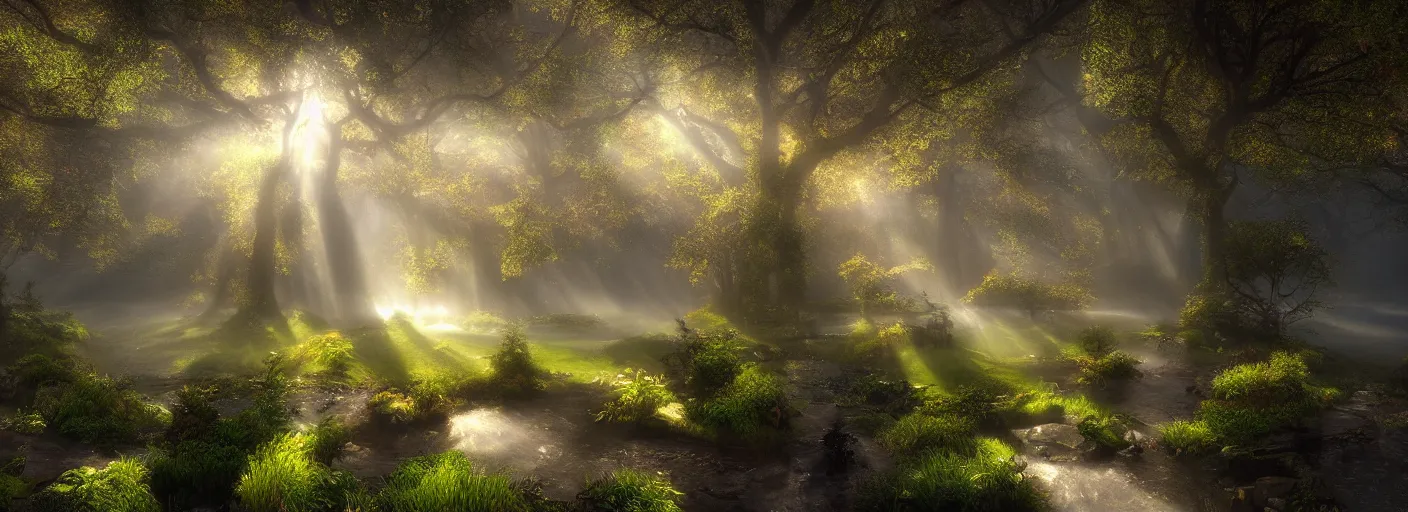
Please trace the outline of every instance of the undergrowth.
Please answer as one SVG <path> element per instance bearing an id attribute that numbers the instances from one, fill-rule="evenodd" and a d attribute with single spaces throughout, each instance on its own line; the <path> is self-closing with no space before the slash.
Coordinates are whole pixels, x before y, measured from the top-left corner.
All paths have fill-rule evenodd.
<path id="1" fill-rule="evenodd" d="M 678 512 L 682 510 L 678 503 L 683 494 L 675 489 L 663 475 L 651 475 L 637 470 L 618 470 L 604 477 L 590 481 L 577 496 L 579 509 L 584 512 L 617 512 L 621 511 L 642 512 Z"/>
<path id="2" fill-rule="evenodd" d="M 624 423 L 642 422 L 653 417 L 660 408 L 676 401 L 676 397 L 670 390 L 663 376 L 653 376 L 636 369 L 633 374 L 629 369 L 624 373 L 619 375 L 612 384 L 614 388 L 611 393 L 613 397 L 596 416 L 597 421 Z"/>
<path id="3" fill-rule="evenodd" d="M 386 485 L 375 498 L 376 508 L 383 512 L 457 511 L 468 512 L 526 512 L 530 510 L 528 501 L 506 476 L 484 474 L 476 470 L 468 458 L 460 451 L 449 451 L 441 453 L 412 458 L 405 461 L 386 479 Z"/>
<path id="4" fill-rule="evenodd" d="M 28 509 L 37 512 L 158 512 L 162 508 L 150 490 L 148 483 L 149 473 L 139 460 L 125 458 L 110 463 L 102 469 L 84 467 L 67 471 L 48 487 L 30 497 Z"/>
<path id="5" fill-rule="evenodd" d="M 1304 355 L 1276 351 L 1266 361 L 1240 364 L 1224 370 L 1213 379 L 1211 397 L 1201 403 L 1193 421 L 1179 421 L 1160 426 L 1164 446 L 1178 453 L 1197 453 L 1221 446 L 1252 444 L 1268 435 L 1292 426 L 1324 407 L 1338 397 L 1338 389 L 1313 385 Z"/>

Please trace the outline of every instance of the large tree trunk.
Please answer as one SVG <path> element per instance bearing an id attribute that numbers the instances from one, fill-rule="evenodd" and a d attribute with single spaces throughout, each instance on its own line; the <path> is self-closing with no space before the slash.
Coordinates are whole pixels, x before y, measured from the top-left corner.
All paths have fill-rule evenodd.
<path id="1" fill-rule="evenodd" d="M 1227 282 L 1226 251 L 1227 223 L 1225 215 L 1225 207 L 1234 185 L 1223 191 L 1210 191 L 1204 195 L 1201 210 L 1202 250 L 1201 257 L 1204 285 L 1221 289 Z"/>
<path id="2" fill-rule="evenodd" d="M 327 162 L 322 177 L 322 183 L 318 199 L 318 209 L 326 256 L 332 281 L 336 316 L 340 322 L 353 327 L 374 323 L 377 317 L 370 300 L 360 251 L 347 209 L 340 195 L 337 183 L 342 145 L 340 129 L 331 130 Z"/>
<path id="3" fill-rule="evenodd" d="M 223 308 L 232 303 L 234 296 L 234 286 L 238 271 L 241 258 L 237 253 L 226 246 L 221 252 L 220 258 L 211 297 L 207 304 L 205 311 L 198 317 L 198 322 L 207 322 L 213 320 Z"/>
<path id="4" fill-rule="evenodd" d="M 274 286 L 275 264 L 275 249 L 277 233 L 277 191 L 286 170 L 286 165 L 281 162 L 267 170 L 261 184 L 254 217 L 255 232 L 247 279 L 249 295 L 246 302 L 241 307 L 241 313 L 256 319 L 262 320 L 276 317 L 280 314 Z"/>

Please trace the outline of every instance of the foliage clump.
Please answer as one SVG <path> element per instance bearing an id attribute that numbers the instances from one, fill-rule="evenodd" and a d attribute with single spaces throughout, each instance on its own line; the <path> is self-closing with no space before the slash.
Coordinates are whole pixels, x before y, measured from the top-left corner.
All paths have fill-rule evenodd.
<path id="1" fill-rule="evenodd" d="M 628 376 L 632 372 L 628 369 L 625 374 L 619 375 L 613 384 L 612 398 L 596 416 L 596 420 L 620 423 L 633 423 L 645 421 L 653 417 L 660 408 L 676 401 L 676 397 L 669 389 L 663 376 L 653 376 L 638 370 Z"/>
<path id="2" fill-rule="evenodd" d="M 334 471 L 319 460 L 319 451 L 338 441 L 338 433 L 324 426 L 307 433 L 285 433 L 258 448 L 249 458 L 247 467 L 236 485 L 235 494 L 242 509 L 251 512 L 306 512 L 355 510 L 369 500 L 365 491 L 353 476 L 344 472 Z"/>
<path id="3" fill-rule="evenodd" d="M 354 349 L 352 340 L 338 332 L 334 331 L 313 336 L 309 338 L 303 343 L 302 348 L 304 355 L 313 366 L 315 373 L 324 373 L 336 377 L 341 377 L 346 375 L 354 360 Z"/>
<path id="4" fill-rule="evenodd" d="M 161 431 L 170 421 L 170 413 L 159 406 L 146 401 L 124 381 L 120 381 L 85 370 L 77 370 L 66 378 L 64 385 L 42 387 L 35 396 L 34 407 L 48 425 L 53 427 L 61 434 L 85 442 L 106 446 L 138 440 L 142 434 Z"/>
<path id="5" fill-rule="evenodd" d="M 153 454 L 150 463 L 153 493 L 166 505 L 175 509 L 224 506 L 231 498 L 234 487 L 248 466 L 249 456 L 259 447 L 272 441 L 289 430 L 291 415 L 286 403 L 289 387 L 284 373 L 283 358 L 275 356 L 266 359 L 264 372 L 252 382 L 254 392 L 252 405 L 229 418 L 221 418 L 209 403 L 210 389 L 189 388 L 178 395 L 177 416 L 184 418 L 173 421 L 166 435 L 167 444 Z"/>
<path id="6" fill-rule="evenodd" d="M 859 253 L 839 265 L 838 274 L 848 287 L 853 298 L 859 306 L 861 317 L 868 320 L 873 313 L 882 309 L 897 310 L 904 310 L 913 308 L 912 301 L 908 301 L 900 297 L 893 287 L 893 279 L 907 272 L 925 270 L 933 271 L 933 267 L 927 260 L 920 258 L 903 265 L 887 268 L 868 259 L 865 255 Z"/>
<path id="7" fill-rule="evenodd" d="M 67 471 L 48 487 L 30 497 L 29 509 L 38 512 L 159 512 L 162 508 L 149 487 L 149 472 L 138 459 L 122 459 L 110 463 L 103 469 L 84 467 Z"/>
<path id="8" fill-rule="evenodd" d="M 947 453 L 971 455 L 976 448 L 974 437 L 977 426 L 971 419 L 951 414 L 933 416 L 921 413 L 913 413 L 900 418 L 896 423 L 882 432 L 878 439 L 881 445 L 891 452 L 902 458 L 937 450 Z"/>
<path id="9" fill-rule="evenodd" d="M 1069 357 L 1079 369 L 1076 382 L 1089 385 L 1103 385 L 1111 381 L 1125 380 L 1140 377 L 1141 373 L 1137 368 L 1139 360 L 1123 352 L 1116 350 L 1117 338 L 1113 330 L 1104 326 L 1093 326 L 1083 330 L 1078 336 L 1077 341 L 1078 353 Z"/>
<path id="10" fill-rule="evenodd" d="M 766 428 L 784 428 L 791 412 L 781 383 L 775 375 L 756 364 L 751 363 L 744 366 L 733 381 L 715 393 L 706 397 L 691 399 L 686 405 L 687 416 L 699 425 L 742 437 L 749 438 L 762 434 Z"/>
<path id="11" fill-rule="evenodd" d="M 451 510 L 469 512 L 528 512 L 530 503 L 506 476 L 482 474 L 475 469 L 468 458 L 460 451 L 452 451 L 412 458 L 405 461 L 387 478 L 385 487 L 375 496 L 375 507 L 383 512 L 414 512 L 434 510 Z"/>
<path id="12" fill-rule="evenodd" d="M 0 348 L 0 365 L 12 362 L 7 356 L 23 354 L 32 355 L 42 355 L 61 358 L 69 355 L 73 344 L 86 340 L 89 336 L 88 331 L 70 312 L 46 309 L 34 291 L 34 282 L 29 282 L 17 293 L 11 293 L 5 276 L 0 272 Z"/>
<path id="13" fill-rule="evenodd" d="M 955 512 L 1038 511 L 1047 509 L 1044 495 L 1032 480 L 1024 475 L 1025 465 L 1019 461 L 1014 450 L 997 439 L 979 438 L 973 441 L 973 455 L 967 455 L 937 450 L 921 454 L 897 468 L 867 482 L 858 494 L 856 510 L 865 511 L 914 511 Z"/>
<path id="14" fill-rule="evenodd" d="M 711 330 L 705 331 L 688 329 L 681 325 L 676 343 L 677 349 L 665 357 L 665 363 L 670 372 L 678 376 L 678 380 L 684 383 L 687 389 L 698 395 L 709 395 L 729 384 L 740 373 L 743 363 L 738 353 L 744 345 L 737 332 L 731 329 Z"/>
<path id="15" fill-rule="evenodd" d="M 644 512 L 678 512 L 682 510 L 678 503 L 683 493 L 676 490 L 663 475 L 652 475 L 639 471 L 626 469 L 615 471 L 604 477 L 590 481 L 577 497 L 579 509 L 585 512 L 614 512 L 621 511 Z"/>
<path id="16" fill-rule="evenodd" d="M 492 379 L 502 392 L 511 396 L 524 394 L 542 390 L 546 384 L 546 373 L 535 360 L 526 339 L 521 330 L 509 327 L 504 333 L 499 350 L 490 357 L 490 366 L 493 372 Z"/>
<path id="17" fill-rule="evenodd" d="M 20 410 L 0 420 L 0 430 L 6 430 L 25 435 L 37 435 L 43 432 L 47 426 L 47 424 L 43 416 L 37 412 L 33 411 Z"/>
<path id="18" fill-rule="evenodd" d="M 963 300 L 966 303 L 979 306 L 1014 308 L 1027 312 L 1030 317 L 1035 319 L 1039 313 L 1050 311 L 1062 311 L 1083 309 L 1094 299 L 1085 288 L 1076 284 L 1050 284 L 1028 277 L 993 272 L 987 275 L 981 283 L 966 294 Z"/>
<path id="19" fill-rule="evenodd" d="M 1211 397 L 1200 404 L 1195 421 L 1175 423 L 1161 427 L 1164 444 L 1177 451 L 1194 452 L 1218 445 L 1238 445 L 1250 443 L 1294 424 L 1326 405 L 1337 396 L 1338 390 L 1316 386 L 1310 382 L 1310 374 L 1303 356 L 1286 352 L 1276 352 L 1266 361 L 1236 365 L 1221 372 L 1213 380 Z"/>
<path id="20" fill-rule="evenodd" d="M 368 404 L 374 417 L 388 422 L 403 424 L 437 420 L 443 418 L 464 401 L 459 397 L 469 384 L 468 380 L 446 375 L 440 375 L 417 381 L 406 390 L 388 389 L 373 395 Z"/>

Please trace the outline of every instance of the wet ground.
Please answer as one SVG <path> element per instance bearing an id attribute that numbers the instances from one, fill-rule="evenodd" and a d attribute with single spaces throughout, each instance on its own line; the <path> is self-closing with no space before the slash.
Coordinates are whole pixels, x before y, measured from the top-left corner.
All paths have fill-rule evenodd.
<path id="1" fill-rule="evenodd" d="M 572 499 L 589 477 L 625 467 L 664 472 L 685 495 L 685 510 L 825 511 L 850 509 L 846 499 L 855 483 L 888 464 L 885 454 L 864 438 L 858 450 L 863 468 L 844 477 L 828 478 L 821 469 L 821 436 L 837 415 L 836 398 L 821 384 L 839 371 L 832 363 L 799 358 L 786 364 L 790 398 L 800 414 L 792 420 L 796 438 L 780 449 L 764 450 L 721 446 L 682 435 L 594 422 L 593 412 L 603 400 L 602 389 L 579 384 L 528 401 L 496 406 L 466 407 L 443 422 L 410 429 L 361 431 L 348 455 L 335 465 L 370 480 L 388 474 L 405 458 L 451 449 L 463 450 L 485 469 L 539 477 L 549 498 Z M 1136 457 L 1117 457 L 1101 462 L 1030 461 L 1028 474 L 1044 482 L 1057 511 L 1227 511 L 1230 502 L 1216 474 L 1153 448 Z M 1408 510 L 1408 441 L 1403 434 L 1376 431 L 1372 441 L 1361 446 L 1331 447 L 1314 458 L 1325 481 L 1350 511 Z M 84 345 L 85 354 L 102 371 L 133 376 L 135 388 L 167 404 L 185 381 L 172 373 L 172 362 L 190 354 L 192 343 L 177 336 L 147 337 L 127 322 L 93 324 L 94 339 Z M 1144 377 L 1115 392 L 1097 393 L 1098 399 L 1135 420 L 1137 431 L 1154 437 L 1153 424 L 1191 417 L 1200 399 L 1186 390 L 1199 374 L 1190 363 L 1171 353 L 1136 348 Z M 101 464 L 115 457 L 47 436 L 29 437 L 0 432 L 0 456 L 24 444 L 30 457 L 25 476 L 43 481 L 75 466 Z M 311 424 L 326 416 L 365 417 L 366 393 L 305 390 L 292 400 L 300 423 Z M 1010 356 L 1030 349 L 1021 343 L 997 337 L 983 339 Z M 827 322 L 824 329 L 833 335 L 848 332 L 851 318 Z M 221 403 L 226 413 L 240 409 L 242 402 Z M 1009 338 L 1028 331 L 1006 329 L 1001 335 Z M 131 315 L 155 314 L 138 308 Z"/>

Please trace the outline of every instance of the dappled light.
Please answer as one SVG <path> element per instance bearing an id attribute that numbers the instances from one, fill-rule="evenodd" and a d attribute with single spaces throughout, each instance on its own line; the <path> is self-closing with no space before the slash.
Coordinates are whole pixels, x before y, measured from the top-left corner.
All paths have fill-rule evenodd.
<path id="1" fill-rule="evenodd" d="M 421 0 L 236 2 L 183 0 L 6 0 L 0 11 L 0 511 L 243 512 L 575 511 L 1173 512 L 1394 510 L 1408 499 L 1408 409 L 1408 38 L 1408 3 L 1388 1 L 1014 0 Z"/>

